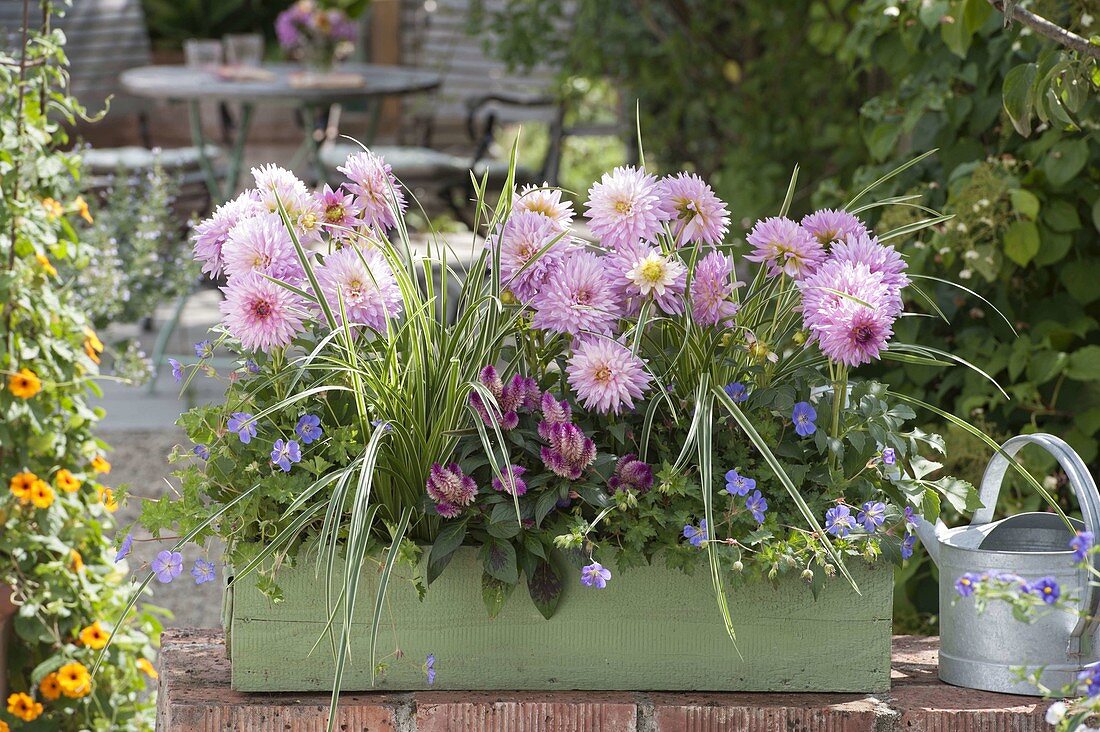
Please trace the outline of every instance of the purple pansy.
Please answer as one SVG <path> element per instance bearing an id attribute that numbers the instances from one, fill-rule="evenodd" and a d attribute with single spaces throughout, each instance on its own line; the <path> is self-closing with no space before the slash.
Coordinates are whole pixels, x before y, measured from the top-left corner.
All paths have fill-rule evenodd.
<path id="1" fill-rule="evenodd" d="M 807 402 L 800 402 L 795 404 L 792 413 L 792 419 L 794 423 L 796 434 L 802 437 L 806 437 L 815 433 L 817 428 L 815 421 L 817 417 L 816 411 L 812 405 Z"/>
<path id="2" fill-rule="evenodd" d="M 612 575 L 611 571 L 602 566 L 599 562 L 594 561 L 581 569 L 581 580 L 582 584 L 599 589 L 605 588 Z"/>
<path id="3" fill-rule="evenodd" d="M 243 412 L 233 412 L 227 422 L 227 427 L 229 431 L 237 434 L 240 440 L 244 444 L 248 444 L 257 433 L 257 428 L 252 414 Z"/>
<path id="4" fill-rule="evenodd" d="M 194 579 L 197 586 L 207 582 L 212 581 L 216 578 L 216 568 L 214 563 L 198 558 L 189 572 Z"/>
<path id="5" fill-rule="evenodd" d="M 284 472 L 290 472 L 292 464 L 300 462 L 301 458 L 301 449 L 298 442 L 294 441 L 286 441 L 281 438 L 275 441 L 271 454 L 271 460 L 274 465 L 278 467 Z"/>
<path id="6" fill-rule="evenodd" d="M 181 553 L 168 550 L 161 550 L 154 559 L 151 564 L 151 568 L 156 578 L 159 582 L 167 584 L 171 582 L 182 573 L 183 565 L 183 559 Z"/>
<path id="7" fill-rule="evenodd" d="M 319 439 L 324 432 L 320 426 L 320 419 L 317 415 L 307 414 L 300 418 L 295 428 L 295 432 L 300 438 L 302 443 L 307 445 Z"/>

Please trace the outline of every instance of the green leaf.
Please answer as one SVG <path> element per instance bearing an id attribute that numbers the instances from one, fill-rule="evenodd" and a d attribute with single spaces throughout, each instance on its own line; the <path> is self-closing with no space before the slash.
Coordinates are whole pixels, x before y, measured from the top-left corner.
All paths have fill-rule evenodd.
<path id="1" fill-rule="evenodd" d="M 1092 209 L 1092 218 L 1094 226 L 1100 232 L 1100 196 L 1094 203 Z"/>
<path id="2" fill-rule="evenodd" d="M 878 161 L 886 160 L 891 154 L 901 132 L 901 125 L 892 123 L 878 123 L 866 136 L 866 143 L 869 151 L 874 159 Z"/>
<path id="3" fill-rule="evenodd" d="M 486 573 L 508 584 L 513 585 L 518 581 L 518 574 L 517 559 L 515 549 L 510 542 L 492 540 L 482 546 L 479 555 Z"/>
<path id="4" fill-rule="evenodd" d="M 1010 200 L 1014 211 L 1023 217 L 1033 220 L 1038 218 L 1040 207 L 1040 201 L 1034 194 L 1025 189 L 1014 189 L 1009 192 Z"/>
<path id="5" fill-rule="evenodd" d="M 1097 285 L 1100 280 L 1100 259 L 1092 258 L 1084 260 L 1066 263 L 1061 269 L 1061 278 L 1068 292 L 1079 304 L 1089 304 L 1100 298 L 1100 289 Z"/>
<path id="6" fill-rule="evenodd" d="M 1043 160 L 1042 167 L 1050 183 L 1055 186 L 1062 186 L 1071 181 L 1084 167 L 1088 158 L 1088 142 L 1082 138 L 1073 140 L 1063 140 L 1054 145 Z"/>
<path id="7" fill-rule="evenodd" d="M 1030 221 L 1016 221 L 1009 226 L 1004 235 L 1004 254 L 1020 266 L 1026 266 L 1038 253 L 1040 245 L 1040 238 L 1038 229 L 1035 223 Z"/>
<path id="8" fill-rule="evenodd" d="M 550 561 L 540 561 L 533 574 L 528 577 L 527 583 L 529 593 L 536 607 L 545 618 L 550 619 L 555 611 L 561 596 L 563 585 L 561 576 Z"/>
<path id="9" fill-rule="evenodd" d="M 482 594 L 484 603 L 490 619 L 495 619 L 515 587 L 515 584 L 503 582 L 483 572 L 482 579 Z"/>
<path id="10" fill-rule="evenodd" d="M 466 520 L 446 522 L 436 538 L 435 542 L 432 546 L 428 558 L 426 579 L 429 585 L 438 577 L 453 557 L 455 551 L 462 543 L 466 534 Z"/>
<path id="11" fill-rule="evenodd" d="M 1067 377 L 1080 381 L 1100 381 L 1100 345 L 1088 345 L 1072 353 L 1069 357 L 1065 372 Z"/>
<path id="12" fill-rule="evenodd" d="M 1049 202 L 1043 214 L 1043 220 L 1051 229 L 1057 232 L 1071 232 L 1081 228 L 1081 222 L 1075 206 L 1063 199 L 1054 199 Z"/>
<path id="13" fill-rule="evenodd" d="M 1003 104 L 1004 109 L 1014 127 L 1020 135 L 1027 137 L 1031 131 L 1031 118 L 1034 105 L 1034 94 L 1033 90 L 1038 74 L 1038 66 L 1034 62 L 1014 67 L 1005 76 L 1002 88 Z"/>
<path id="14" fill-rule="evenodd" d="M 931 483 L 947 500 L 957 512 L 970 512 L 981 508 L 982 504 L 973 485 L 966 481 L 952 476 L 947 476 Z"/>

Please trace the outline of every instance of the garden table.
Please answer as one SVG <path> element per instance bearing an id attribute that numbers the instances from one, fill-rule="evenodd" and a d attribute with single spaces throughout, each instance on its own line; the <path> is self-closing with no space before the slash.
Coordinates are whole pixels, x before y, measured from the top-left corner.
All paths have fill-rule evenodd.
<path id="1" fill-rule="evenodd" d="M 294 84 L 294 76 L 304 71 L 301 66 L 285 63 L 273 63 L 262 66 L 267 78 L 245 79 L 226 78 L 216 71 L 179 65 L 154 65 L 129 69 L 120 75 L 121 86 L 129 93 L 138 97 L 188 104 L 193 145 L 197 149 L 214 205 L 229 199 L 236 190 L 241 172 L 241 162 L 254 108 L 258 105 L 289 107 L 311 114 L 321 113 L 333 104 L 367 103 L 373 106 L 375 120 L 368 135 L 372 136 L 380 105 L 376 103 L 383 97 L 424 92 L 437 88 L 442 82 L 441 74 L 416 68 L 355 63 L 341 64 L 336 72 L 349 75 L 345 83 L 306 85 Z M 206 142 L 200 119 L 200 105 L 203 101 L 240 104 L 241 113 L 230 148 L 229 164 L 224 185 L 219 185 L 212 163 L 205 154 Z M 308 129 L 303 143 L 313 156 L 315 166 L 317 143 L 312 129 Z"/>

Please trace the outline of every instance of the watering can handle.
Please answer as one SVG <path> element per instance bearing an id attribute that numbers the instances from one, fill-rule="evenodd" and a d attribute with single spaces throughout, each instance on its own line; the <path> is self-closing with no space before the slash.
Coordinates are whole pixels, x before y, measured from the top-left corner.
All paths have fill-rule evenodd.
<path id="1" fill-rule="evenodd" d="M 1006 441 L 1001 447 L 1002 452 L 995 454 L 984 473 L 979 492 L 979 496 L 982 506 L 973 516 L 971 526 L 985 524 L 992 521 L 1003 479 L 1010 466 L 1009 460 L 1004 454 L 1013 457 L 1027 444 L 1037 444 L 1055 457 L 1067 476 L 1071 487 L 1079 503 L 1085 528 L 1100 538 L 1100 498 L 1095 481 L 1081 458 L 1064 440 L 1046 433 L 1037 433 L 1017 436 Z M 1071 653 L 1079 652 L 1080 639 L 1083 633 L 1097 622 L 1097 588 L 1086 575 L 1081 607 L 1084 614 L 1071 634 Z"/>

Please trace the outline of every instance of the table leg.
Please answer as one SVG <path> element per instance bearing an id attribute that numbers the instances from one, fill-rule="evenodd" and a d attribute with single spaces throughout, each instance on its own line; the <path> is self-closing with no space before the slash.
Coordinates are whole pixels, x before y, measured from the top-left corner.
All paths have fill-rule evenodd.
<path id="1" fill-rule="evenodd" d="M 206 153 L 206 139 L 202 128 L 200 103 L 192 100 L 189 104 L 189 113 L 192 141 L 197 150 L 199 160 L 211 198 L 211 207 L 217 206 L 230 198 L 236 190 L 239 182 L 243 156 L 254 108 L 250 103 L 241 103 L 241 115 L 230 151 L 226 178 L 223 187 L 219 182 L 215 168 Z"/>
<path id="2" fill-rule="evenodd" d="M 236 139 L 232 147 L 226 183 L 226 200 L 236 192 L 239 181 L 245 144 L 250 127 L 254 106 L 250 103 L 241 103 L 241 116 L 236 134 Z"/>
<path id="3" fill-rule="evenodd" d="M 189 104 L 189 117 L 192 142 L 196 148 L 200 164 L 206 180 L 206 184 L 211 198 L 211 208 L 223 202 L 222 194 L 213 165 L 206 154 L 206 140 L 202 128 L 201 111 L 200 102 L 192 100 Z"/>

